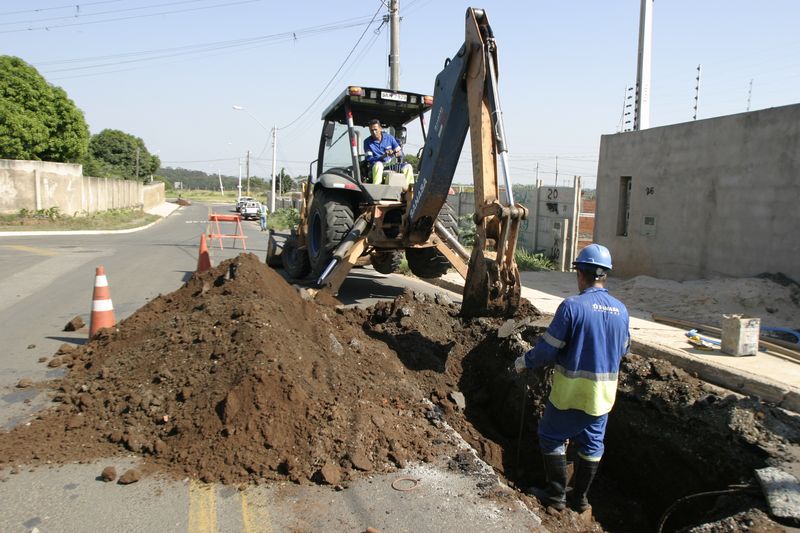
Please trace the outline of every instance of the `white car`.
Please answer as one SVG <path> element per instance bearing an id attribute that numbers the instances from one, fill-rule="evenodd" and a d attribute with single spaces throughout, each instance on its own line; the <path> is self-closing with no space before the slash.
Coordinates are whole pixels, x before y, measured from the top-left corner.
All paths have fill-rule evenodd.
<path id="1" fill-rule="evenodd" d="M 243 219 L 251 219 L 249 218 L 258 219 L 260 216 L 261 210 L 261 206 L 260 202 L 254 201 L 248 201 L 244 203 L 240 209 L 240 214 Z"/>
<path id="2" fill-rule="evenodd" d="M 251 202 L 256 200 L 252 197 L 243 196 L 238 198 L 235 208 L 237 212 L 241 212 L 242 207 L 248 202 Z"/>

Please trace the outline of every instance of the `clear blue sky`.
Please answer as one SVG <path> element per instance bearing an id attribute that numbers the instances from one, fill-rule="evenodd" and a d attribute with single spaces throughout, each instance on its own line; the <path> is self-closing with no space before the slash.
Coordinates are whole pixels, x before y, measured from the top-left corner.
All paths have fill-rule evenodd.
<path id="1" fill-rule="evenodd" d="M 271 171 L 270 127 L 293 125 L 278 132 L 277 162 L 291 174 L 305 174 L 317 151 L 321 110 L 348 85 L 388 86 L 388 25 L 379 24 L 387 10 L 379 0 L 344 1 L 204 0 L 89 0 L 85 2 L 62 0 L 6 0 L 0 4 L 0 50 L 33 64 L 51 83 L 62 87 L 84 112 L 93 134 L 110 127 L 142 137 L 150 151 L 159 155 L 165 165 L 238 175 L 238 161 L 249 148 L 254 156 L 250 173 L 264 177 Z M 553 183 L 558 155 L 559 179 L 582 174 L 585 186 L 594 186 L 600 135 L 619 131 L 625 87 L 635 83 L 640 0 L 529 1 L 487 0 L 478 6 L 486 10 L 499 46 L 500 86 L 514 183 L 533 183 L 537 162 L 541 179 Z M 795 0 L 657 0 L 654 7 L 654 28 L 651 126 L 691 121 L 697 64 L 703 64 L 698 119 L 745 112 L 752 78 L 751 110 L 797 103 L 800 99 L 800 3 Z M 401 0 L 401 89 L 431 94 L 437 73 L 463 42 L 466 3 L 456 0 Z M 460 164 L 455 182 L 471 183 L 469 164 Z M 325 87 L 344 62 L 344 67 L 326 91 Z"/>

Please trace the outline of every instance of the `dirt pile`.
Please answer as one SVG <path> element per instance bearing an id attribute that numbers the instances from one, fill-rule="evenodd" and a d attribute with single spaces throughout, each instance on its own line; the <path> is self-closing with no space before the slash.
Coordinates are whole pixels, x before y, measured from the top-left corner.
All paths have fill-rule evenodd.
<path id="1" fill-rule="evenodd" d="M 52 385 L 57 405 L 30 423 L 0 434 L 0 469 L 20 464 L 89 460 L 133 451 L 143 457 L 144 466 L 179 475 L 226 483 L 256 483 L 275 479 L 340 485 L 363 473 L 392 471 L 410 461 L 451 458 L 451 469 L 464 470 L 465 460 L 446 424 L 452 427 L 514 488 L 544 483 L 536 436 L 537 422 L 549 392 L 549 374 L 543 371 L 520 377 L 511 371 L 516 354 L 509 340 L 517 335 L 534 344 L 550 320 L 526 302 L 512 320 L 458 317 L 459 308 L 445 297 L 406 292 L 392 302 L 382 302 L 368 309 L 348 309 L 307 300 L 251 254 L 244 254 L 192 279 L 176 292 L 156 298 L 122 323 L 85 346 L 66 351 L 57 357 L 72 370 Z M 664 510 L 682 496 L 749 482 L 753 469 L 796 458 L 800 431 L 798 419 L 753 398 L 742 398 L 716 390 L 666 362 L 631 356 L 624 359 L 617 402 L 609 420 L 606 454 L 590 497 L 602 527 L 612 531 L 653 530 Z M 713 501 L 699 511 L 677 509 L 670 518 L 671 529 L 729 518 L 744 524 L 765 509 L 763 499 L 747 496 L 713 515 Z M 600 528 L 575 522 L 577 514 L 539 514 L 552 531 L 579 531 Z M 520 492 L 532 507 L 540 504 Z"/>
<path id="2" fill-rule="evenodd" d="M 409 371 L 383 343 L 365 334 L 357 321 L 333 307 L 304 300 L 299 293 L 252 255 L 243 255 L 192 279 L 176 292 L 153 300 L 112 331 L 105 330 L 99 339 L 60 357 L 72 370 L 56 384 L 59 406 L 0 438 L 0 462 L 7 464 L 87 459 L 125 450 L 141 454 L 153 465 L 206 480 L 230 483 L 273 479 L 309 480 L 339 484 L 359 472 L 387 471 L 404 464 L 409 458 L 428 459 L 446 450 L 446 438 L 425 421 L 426 395 L 408 375 Z"/>

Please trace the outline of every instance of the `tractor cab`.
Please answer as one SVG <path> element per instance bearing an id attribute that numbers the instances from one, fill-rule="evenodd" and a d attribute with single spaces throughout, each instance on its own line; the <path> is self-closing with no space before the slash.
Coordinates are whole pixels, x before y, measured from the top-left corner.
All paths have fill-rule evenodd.
<path id="1" fill-rule="evenodd" d="M 395 158 L 385 166 L 379 183 L 373 184 L 370 167 L 364 152 L 364 141 L 370 136 L 369 122 L 378 119 L 384 131 L 394 136 L 403 149 L 408 136 L 408 125 L 415 120 L 419 121 L 420 140 L 425 138 L 424 114 L 432 105 L 433 97 L 414 93 L 391 91 L 386 89 L 366 88 L 350 86 L 323 113 L 323 125 L 318 154 L 316 177 L 312 179 L 314 189 L 320 187 L 350 190 L 361 196 L 361 201 L 370 203 L 381 201 L 399 201 L 407 183 L 401 171 L 405 158 Z"/>

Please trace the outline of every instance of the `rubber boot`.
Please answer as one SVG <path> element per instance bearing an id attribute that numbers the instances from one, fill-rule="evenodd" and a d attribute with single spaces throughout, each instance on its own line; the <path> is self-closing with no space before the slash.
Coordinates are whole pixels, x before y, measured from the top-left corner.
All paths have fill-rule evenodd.
<path id="1" fill-rule="evenodd" d="M 581 457 L 579 457 L 576 467 L 576 471 L 574 477 L 574 485 L 569 498 L 570 507 L 578 513 L 582 513 L 591 507 L 587 498 L 588 491 L 599 467 L 600 461 L 589 461 Z"/>
<path id="2" fill-rule="evenodd" d="M 547 481 L 547 486 L 543 489 L 535 487 L 530 487 L 529 492 L 535 496 L 544 504 L 549 507 L 559 510 L 563 510 L 566 506 L 567 463 L 565 454 L 542 454 Z"/>

